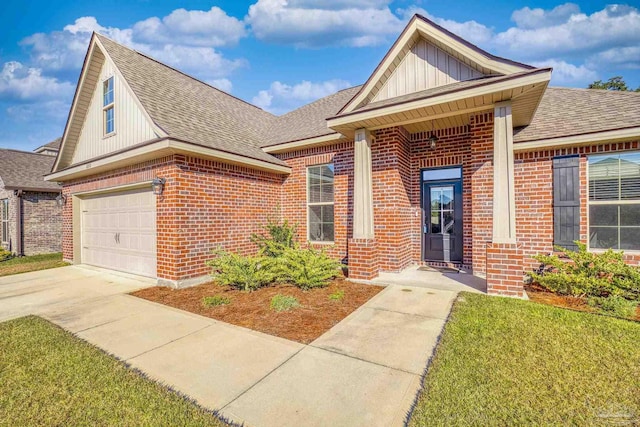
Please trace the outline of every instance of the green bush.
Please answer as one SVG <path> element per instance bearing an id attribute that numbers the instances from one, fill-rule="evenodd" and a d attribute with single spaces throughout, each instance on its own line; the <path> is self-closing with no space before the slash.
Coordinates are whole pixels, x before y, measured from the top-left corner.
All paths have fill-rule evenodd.
<path id="1" fill-rule="evenodd" d="M 269 219 L 266 225 L 262 226 L 267 234 L 252 234 L 251 239 L 258 247 L 260 255 L 271 257 L 279 257 L 287 249 L 296 247 L 295 239 L 296 233 L 296 225 L 290 225 L 286 219 L 282 223 Z"/>
<path id="2" fill-rule="evenodd" d="M 278 294 L 273 297 L 270 302 L 270 308 L 277 312 L 288 311 L 295 308 L 299 307 L 300 305 L 299 301 L 295 297 L 291 296 Z"/>
<path id="3" fill-rule="evenodd" d="M 639 302 L 628 300 L 619 296 L 614 295 L 607 297 L 590 297 L 587 301 L 589 306 L 596 308 L 605 314 L 609 314 L 618 317 L 630 317 L 634 315 Z"/>
<path id="4" fill-rule="evenodd" d="M 13 258 L 13 254 L 9 251 L 2 248 L 0 248 L 0 262 L 8 260 L 12 258 Z"/>
<path id="5" fill-rule="evenodd" d="M 202 305 L 207 308 L 212 307 L 223 305 L 227 305 L 231 303 L 231 299 L 229 297 L 217 295 L 213 295 L 215 296 L 207 296 L 203 297 L 202 301 Z"/>
<path id="6" fill-rule="evenodd" d="M 557 246 L 556 251 L 562 252 L 562 257 L 555 255 L 538 255 L 533 257 L 542 264 L 540 269 L 531 273 L 531 277 L 533 281 L 554 292 L 565 295 L 603 297 L 616 296 L 631 300 L 640 300 L 640 268 L 625 264 L 622 252 L 610 250 L 600 253 L 588 252 L 584 243 L 576 242 L 578 246 L 578 251 L 569 251 Z"/>
<path id="7" fill-rule="evenodd" d="M 341 270 L 342 265 L 337 261 L 330 258 L 322 251 L 317 251 L 310 247 L 306 249 L 297 249 L 287 248 L 277 260 L 274 270 L 279 280 L 285 282 L 292 284 L 304 290 L 319 287 L 323 287 L 327 285 L 328 281 L 336 277 Z"/>
<path id="8" fill-rule="evenodd" d="M 211 275 L 220 285 L 227 285 L 245 291 L 252 291 L 272 283 L 275 279 L 274 270 L 272 266 L 274 260 L 261 256 L 243 256 L 222 251 L 214 251 L 215 258 L 206 263 L 213 269 Z"/>
<path id="9" fill-rule="evenodd" d="M 329 299 L 333 301 L 340 301 L 344 299 L 345 294 L 343 290 L 336 290 L 336 291 L 329 295 Z"/>

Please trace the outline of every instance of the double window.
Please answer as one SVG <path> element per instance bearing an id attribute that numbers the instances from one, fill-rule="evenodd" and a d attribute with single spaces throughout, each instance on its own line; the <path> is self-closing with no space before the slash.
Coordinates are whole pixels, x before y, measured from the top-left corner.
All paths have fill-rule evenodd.
<path id="1" fill-rule="evenodd" d="M 115 130 L 114 103 L 114 77 L 111 77 L 103 82 L 103 109 L 104 135 L 106 136 L 112 134 Z"/>
<path id="2" fill-rule="evenodd" d="M 640 152 L 589 156 L 588 158 L 589 194 L 589 248 L 610 248 L 622 250 L 640 250 Z"/>
<path id="3" fill-rule="evenodd" d="M 2 213 L 1 211 L 2 237 L 2 243 L 9 243 L 9 199 L 3 199 L 0 201 Z"/>
<path id="4" fill-rule="evenodd" d="M 326 164 L 309 167 L 307 171 L 308 233 L 308 240 L 314 242 L 334 242 L 334 164 Z"/>

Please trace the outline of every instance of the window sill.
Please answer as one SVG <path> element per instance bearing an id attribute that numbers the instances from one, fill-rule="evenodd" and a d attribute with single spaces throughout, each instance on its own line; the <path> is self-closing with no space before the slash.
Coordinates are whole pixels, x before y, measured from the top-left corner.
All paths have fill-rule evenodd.
<path id="1" fill-rule="evenodd" d="M 629 254 L 632 255 L 640 255 L 640 250 L 634 250 L 616 249 L 612 249 L 616 252 L 620 252 L 620 251 L 624 252 L 625 255 Z M 593 248 L 586 249 L 590 252 L 595 253 L 603 253 L 607 251 L 609 249 Z"/>
<path id="2" fill-rule="evenodd" d="M 112 132 L 108 134 L 103 135 L 102 139 L 104 140 L 112 137 L 116 135 L 117 134 L 114 130 L 114 132 Z"/>
<path id="3" fill-rule="evenodd" d="M 318 245 L 334 245 L 335 243 L 335 241 L 308 241 L 309 244 Z"/>

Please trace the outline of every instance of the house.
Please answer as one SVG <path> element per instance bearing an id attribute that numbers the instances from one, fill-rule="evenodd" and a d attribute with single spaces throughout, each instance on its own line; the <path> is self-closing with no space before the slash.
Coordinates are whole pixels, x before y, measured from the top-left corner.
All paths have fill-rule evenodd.
<path id="1" fill-rule="evenodd" d="M 57 201 L 61 193 L 61 186 L 54 182 L 44 181 L 44 176 L 50 173 L 61 139 L 57 139 L 30 152 L 8 149 L 0 149 L 0 188 L 1 220 L 2 224 L 1 239 L 2 248 L 18 255 L 32 255 L 44 253 L 61 252 L 62 226 L 62 210 Z"/>
<path id="2" fill-rule="evenodd" d="M 523 272 L 536 266 L 533 254 L 553 251 L 553 244 L 572 246 L 575 239 L 588 243 L 592 251 L 611 247 L 627 251 L 629 263 L 640 260 L 640 106 L 640 94 L 548 87 L 552 71 L 501 58 L 482 50 L 423 17 L 416 14 L 364 85 L 346 89 L 278 117 L 95 33 L 91 39 L 59 153 L 48 180 L 63 183 L 63 251 L 65 259 L 153 277 L 163 284 L 180 287 L 204 281 L 212 247 L 247 253 L 256 250 L 248 238 L 273 214 L 297 223 L 300 237 L 346 263 L 350 278 L 371 279 L 381 271 L 399 271 L 414 263 L 457 266 L 486 277 L 489 294 L 522 295 Z"/>
<path id="3" fill-rule="evenodd" d="M 51 155 L 52 156 L 56 156 L 59 151 L 59 149 L 61 142 L 62 138 L 61 137 L 56 139 L 33 150 L 33 152 L 41 154 Z"/>

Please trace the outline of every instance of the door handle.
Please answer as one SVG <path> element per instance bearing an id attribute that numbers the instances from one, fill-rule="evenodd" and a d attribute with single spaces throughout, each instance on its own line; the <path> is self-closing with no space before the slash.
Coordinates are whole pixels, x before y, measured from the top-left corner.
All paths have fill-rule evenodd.
<path id="1" fill-rule="evenodd" d="M 117 233 L 115 233 L 114 236 L 114 240 L 117 244 L 118 242 Z"/>
<path id="2" fill-rule="evenodd" d="M 120 244 L 120 233 L 117 233 L 117 243 Z"/>

